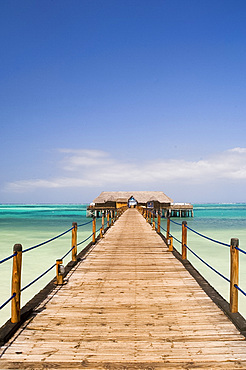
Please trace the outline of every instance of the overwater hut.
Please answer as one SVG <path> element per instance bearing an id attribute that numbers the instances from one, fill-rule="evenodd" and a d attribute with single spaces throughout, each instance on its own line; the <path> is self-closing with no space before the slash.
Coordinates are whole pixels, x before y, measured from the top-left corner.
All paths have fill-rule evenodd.
<path id="1" fill-rule="evenodd" d="M 167 196 L 164 192 L 158 191 L 118 191 L 114 192 L 103 192 L 97 197 L 96 197 L 87 209 L 88 213 L 88 216 L 93 216 L 91 215 L 99 216 L 101 212 L 113 210 L 126 206 L 131 207 L 142 206 L 160 213 L 164 216 L 181 216 L 185 217 L 190 215 L 189 211 L 192 211 L 192 217 L 193 215 L 193 205 L 186 203 L 184 207 L 182 202 L 182 213 L 180 207 L 180 213 L 178 206 L 176 207 L 171 198 Z"/>

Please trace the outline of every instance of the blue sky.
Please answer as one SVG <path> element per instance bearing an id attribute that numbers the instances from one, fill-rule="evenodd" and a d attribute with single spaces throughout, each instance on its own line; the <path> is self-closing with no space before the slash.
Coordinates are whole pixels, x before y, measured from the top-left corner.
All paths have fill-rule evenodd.
<path id="1" fill-rule="evenodd" d="M 0 0 L 0 35 L 1 41 L 0 76 L 0 107 L 1 161 L 0 202 L 32 203 L 45 202 L 53 203 L 89 202 L 102 191 L 119 190 L 161 190 L 178 202 L 245 202 L 246 168 L 246 2 L 242 0 L 123 0 Z"/>

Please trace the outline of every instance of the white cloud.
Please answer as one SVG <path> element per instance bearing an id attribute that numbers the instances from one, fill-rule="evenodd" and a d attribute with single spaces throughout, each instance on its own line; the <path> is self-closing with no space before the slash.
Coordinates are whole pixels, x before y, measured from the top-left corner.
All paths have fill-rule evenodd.
<path id="1" fill-rule="evenodd" d="M 246 148 L 243 148 L 238 147 L 228 150 L 228 152 L 241 153 L 246 153 Z"/>
<path id="2" fill-rule="evenodd" d="M 246 180 L 246 148 L 234 148 L 206 159 L 195 161 L 191 161 L 172 159 L 162 159 L 138 162 L 128 162 L 120 161 L 114 158 L 104 151 L 84 149 L 79 150 L 67 149 L 59 149 L 59 152 L 64 155 L 60 163 L 62 171 L 62 175 L 55 178 L 45 179 L 40 179 L 20 180 L 7 184 L 6 190 L 14 192 L 26 192 L 37 189 L 68 188 L 88 188 L 97 187 L 104 188 L 111 186 L 122 189 L 127 185 L 137 187 L 143 189 L 146 185 L 157 184 L 183 183 L 190 184 L 195 184 L 214 183 L 220 181 L 238 180 L 239 181 Z"/>
<path id="3" fill-rule="evenodd" d="M 59 152 L 64 153 L 66 154 L 61 163 L 62 168 L 67 171 L 75 171 L 79 169 L 79 168 L 88 167 L 94 167 L 106 164 L 110 165 L 112 162 L 110 158 L 108 153 L 98 150 L 80 149 L 82 150 L 64 149 L 59 149 Z"/>

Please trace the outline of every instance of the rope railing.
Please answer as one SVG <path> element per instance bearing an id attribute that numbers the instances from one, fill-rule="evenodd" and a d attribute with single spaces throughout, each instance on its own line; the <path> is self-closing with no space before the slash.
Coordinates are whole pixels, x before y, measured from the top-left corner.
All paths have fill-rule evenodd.
<path id="1" fill-rule="evenodd" d="M 81 245 L 82 244 L 86 241 L 92 237 L 93 233 L 91 234 L 87 237 L 87 238 L 82 241 L 78 243 L 77 242 L 77 246 Z"/>
<path id="2" fill-rule="evenodd" d="M 96 220 L 94 216 L 90 221 L 80 224 L 74 222 L 72 227 L 57 235 L 43 242 L 25 249 L 23 250 L 21 244 L 15 244 L 14 247 L 13 254 L 1 260 L 0 263 L 1 264 L 11 259 L 13 260 L 12 283 L 12 296 L 0 305 L 0 310 L 4 308 L 8 303 L 12 302 L 11 317 L 11 322 L 16 323 L 20 321 L 20 294 L 42 278 L 56 266 L 56 276 L 57 284 L 59 285 L 63 284 L 63 276 L 65 272 L 65 269 L 61 262 L 72 252 L 72 261 L 77 262 L 77 247 L 87 241 L 92 237 L 92 245 L 96 243 L 96 235 L 100 230 L 100 237 L 103 237 L 104 232 L 105 222 L 104 216 L 106 213 L 107 219 L 107 227 L 109 227 L 119 218 L 126 208 L 113 211 L 112 210 L 104 212 L 102 218 L 102 225 L 96 229 Z M 72 230 L 72 246 L 63 256 L 38 276 L 23 287 L 21 289 L 21 276 L 22 254 L 37 248 L 53 241 L 65 235 Z M 77 229 L 92 223 L 93 233 L 77 244 Z"/>
<path id="3" fill-rule="evenodd" d="M 16 256 L 16 253 L 15 253 L 11 255 L 1 260 L 0 259 L 0 264 L 1 264 L 9 260 L 15 256 Z"/>
<path id="4" fill-rule="evenodd" d="M 15 293 L 9 298 L 0 306 L 0 310 L 4 308 L 16 295 L 16 293 Z"/>
<path id="5" fill-rule="evenodd" d="M 182 226 L 182 224 L 174 221 L 170 219 L 170 223 L 171 222 L 179 226 Z"/>
<path id="6" fill-rule="evenodd" d="M 40 279 L 45 275 L 56 266 L 56 263 L 54 264 L 47 269 L 46 271 L 41 274 L 36 278 L 32 281 L 22 288 L 19 290 L 22 292 L 28 288 Z"/>
<path id="7" fill-rule="evenodd" d="M 241 289 L 237 284 L 234 284 L 234 287 L 239 291 L 245 296 L 246 296 L 246 292 Z"/>
<path id="8" fill-rule="evenodd" d="M 181 244 L 182 244 L 182 241 L 181 241 L 175 237 L 174 236 L 174 235 L 170 233 L 169 235 L 176 241 Z"/>
<path id="9" fill-rule="evenodd" d="M 238 247 L 234 248 L 236 249 L 241 252 L 241 253 L 246 254 L 246 251 L 243 250 Z"/>
<path id="10" fill-rule="evenodd" d="M 217 274 L 223 278 L 225 280 L 230 283 L 230 279 L 229 279 L 217 270 L 214 268 L 203 259 L 190 248 L 186 245 L 184 246 L 197 258 L 203 263 Z"/>
<path id="11" fill-rule="evenodd" d="M 239 247 L 239 240 L 233 237 L 230 244 L 222 242 L 218 240 L 209 237 L 187 226 L 187 222 L 183 220 L 182 224 L 172 220 L 170 220 L 170 217 L 166 217 L 167 224 L 166 229 L 160 225 L 160 213 L 162 212 L 157 212 L 158 222 L 158 226 L 156 230 L 155 225 L 155 220 L 156 214 L 146 208 L 140 206 L 139 211 L 143 216 L 147 222 L 151 223 L 153 217 L 153 227 L 159 234 L 161 229 L 166 233 L 165 240 L 169 249 L 169 251 L 173 251 L 173 239 L 181 245 L 181 260 L 187 260 L 187 250 L 190 252 L 205 265 L 219 276 L 230 284 L 230 312 L 234 313 L 238 311 L 238 291 L 246 296 L 245 291 L 239 287 L 238 283 L 239 279 L 239 252 L 246 254 L 246 251 L 240 248 Z M 230 279 L 225 276 L 209 263 L 202 258 L 194 251 L 187 245 L 187 232 L 188 230 L 203 238 L 218 244 L 219 245 L 225 246 L 230 248 Z M 175 237 L 170 231 L 170 225 L 171 223 L 182 227 L 182 241 Z"/>
<path id="12" fill-rule="evenodd" d="M 196 234 L 206 239 L 218 244 L 229 247 L 230 249 L 230 245 L 219 241 L 206 236 L 205 235 L 198 232 L 194 230 L 187 226 L 186 227 L 187 229 Z"/>
<path id="13" fill-rule="evenodd" d="M 229 301 L 230 308 L 230 312 L 234 313 L 238 311 L 238 291 L 244 294 L 244 291 L 238 286 L 239 278 L 239 251 L 246 254 L 243 250 L 239 248 L 239 240 L 235 238 L 231 238 L 230 244 L 225 243 L 209 237 L 187 226 L 187 222 L 183 220 L 182 225 L 182 260 L 187 260 L 187 250 L 190 252 L 204 264 L 222 278 L 230 284 L 230 303 Z M 187 245 L 187 230 L 192 232 L 201 237 L 213 242 L 230 248 L 230 279 L 224 275 L 202 258 Z M 170 218 L 167 219 L 167 225 L 171 226 L 170 225 Z M 168 229 L 167 238 L 168 239 L 170 232 L 170 227 Z"/>
<path id="14" fill-rule="evenodd" d="M 82 224 L 77 225 L 78 228 L 89 224 L 92 223 L 92 220 L 91 220 L 87 222 Z"/>
<path id="15" fill-rule="evenodd" d="M 55 240 L 56 239 L 57 239 L 74 229 L 74 227 L 71 228 L 56 236 L 41 243 L 34 246 L 28 248 L 22 251 L 24 253 L 37 248 L 50 242 Z"/>
<path id="16" fill-rule="evenodd" d="M 73 247 L 69 249 L 69 250 L 65 255 L 61 257 L 62 260 L 69 255 L 70 252 L 75 249 L 75 246 L 73 246 Z"/>

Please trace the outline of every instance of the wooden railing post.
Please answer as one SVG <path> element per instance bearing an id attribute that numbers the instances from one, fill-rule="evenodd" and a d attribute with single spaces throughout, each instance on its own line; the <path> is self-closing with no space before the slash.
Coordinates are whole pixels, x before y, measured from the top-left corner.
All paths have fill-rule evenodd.
<path id="1" fill-rule="evenodd" d="M 153 211 L 153 218 L 152 229 L 155 230 L 155 214 Z"/>
<path id="2" fill-rule="evenodd" d="M 77 224 L 78 223 L 74 222 L 72 224 L 73 227 L 72 232 L 72 261 L 76 261 L 77 259 Z"/>
<path id="3" fill-rule="evenodd" d="M 167 217 L 167 225 L 166 238 L 168 242 L 170 231 L 170 217 Z"/>
<path id="4" fill-rule="evenodd" d="M 183 260 L 187 259 L 187 247 L 186 249 L 187 241 L 187 223 L 188 222 L 184 221 L 182 223 L 182 258 Z"/>
<path id="5" fill-rule="evenodd" d="M 111 226 L 110 225 L 109 220 L 110 222 L 110 213 L 109 212 L 111 211 L 107 211 L 107 227 Z"/>
<path id="6" fill-rule="evenodd" d="M 235 238 L 231 238 L 230 251 L 230 312 L 234 313 L 238 312 L 238 289 L 234 285 L 238 285 L 239 279 L 239 253 L 238 249 L 235 248 L 239 246 L 239 239 Z"/>
<path id="7" fill-rule="evenodd" d="M 92 242 L 95 243 L 96 237 L 96 219 L 97 218 L 93 217 L 92 228 L 92 234 L 93 232 L 92 237 Z"/>
<path id="8" fill-rule="evenodd" d="M 22 256 L 22 245 L 20 244 L 15 244 L 13 248 L 14 255 L 15 253 L 17 254 L 13 257 L 13 261 L 12 282 L 12 295 L 16 294 L 15 295 L 11 302 L 11 322 L 14 323 L 18 323 L 20 320 L 20 307 L 21 285 L 21 278 Z"/>
<path id="9" fill-rule="evenodd" d="M 63 285 L 64 281 L 63 282 L 64 266 L 62 264 L 62 259 L 57 259 L 56 262 L 56 280 L 57 278 L 56 284 L 59 285 Z"/>
<path id="10" fill-rule="evenodd" d="M 158 210 L 158 217 L 157 228 L 157 232 L 160 233 L 161 219 L 160 213 Z"/>
<path id="11" fill-rule="evenodd" d="M 101 227 L 104 232 L 104 225 L 105 221 L 104 210 L 102 213 L 102 222 Z"/>
<path id="12" fill-rule="evenodd" d="M 169 251 L 173 251 L 173 238 L 171 235 L 169 238 Z"/>

